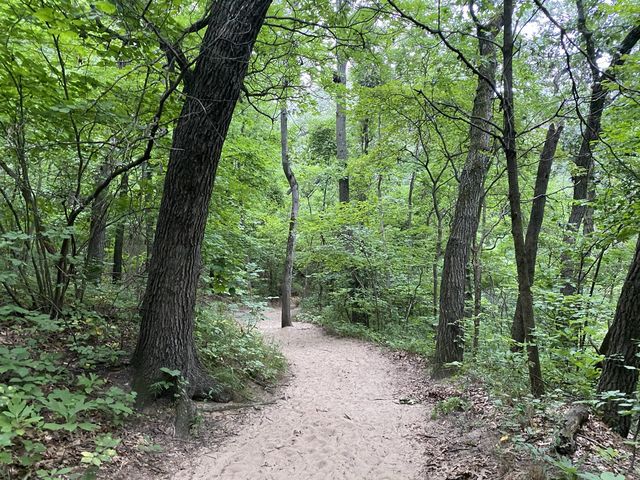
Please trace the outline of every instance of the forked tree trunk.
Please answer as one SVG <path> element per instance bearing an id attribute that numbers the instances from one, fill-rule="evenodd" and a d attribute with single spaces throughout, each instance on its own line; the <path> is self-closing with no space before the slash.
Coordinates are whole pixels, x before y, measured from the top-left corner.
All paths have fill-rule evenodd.
<path id="1" fill-rule="evenodd" d="M 185 394 L 192 396 L 207 395 L 215 386 L 203 369 L 197 355 L 193 336 L 196 293 L 201 267 L 201 248 L 213 185 L 222 149 L 235 106 L 239 96 L 253 46 L 270 4 L 270 0 L 222 0 L 212 3 L 208 25 L 194 69 L 188 76 L 183 108 L 175 129 L 149 267 L 149 276 L 142 306 L 140 333 L 132 361 L 134 372 L 132 388 L 138 393 L 139 401 L 143 404 L 154 398 L 151 385 L 165 378 L 160 368 L 177 369 L 188 383 Z"/>
<path id="2" fill-rule="evenodd" d="M 288 151 L 288 133 L 287 110 L 285 105 L 281 112 L 281 147 L 282 163 L 283 169 L 291 190 L 292 198 L 291 212 L 289 222 L 289 229 L 287 242 L 281 301 L 281 327 L 287 327 L 292 326 L 291 311 L 291 297 L 294 257 L 295 253 L 296 233 L 297 221 L 299 206 L 299 191 L 296 179 L 291 167 Z"/>
<path id="3" fill-rule="evenodd" d="M 511 230 L 514 243 L 518 280 L 519 302 L 521 306 L 521 320 L 527 344 L 528 367 L 531 391 L 532 395 L 539 397 L 544 393 L 544 385 L 542 377 L 538 348 L 534 336 L 535 323 L 531 285 L 522 219 L 518 173 L 515 121 L 513 97 L 513 33 L 512 29 L 513 15 L 513 0 L 504 0 L 503 13 L 504 26 L 503 55 L 503 145 L 506 159 L 509 189 L 509 201 L 511 213 Z"/>
<path id="4" fill-rule="evenodd" d="M 464 332 L 462 321 L 464 316 L 466 271 L 471 243 L 478 229 L 480 206 L 488 162 L 488 153 L 490 149 L 490 135 L 488 131 L 491 127 L 489 123 L 492 118 L 493 86 L 497 65 L 495 39 L 499 29 L 495 23 L 487 28 L 478 27 L 479 51 L 481 58 L 478 69 L 482 76 L 478 80 L 471 119 L 469 151 L 461 175 L 454 216 L 452 220 L 449 238 L 445 250 L 440 293 L 439 317 L 433 373 L 435 377 L 446 376 L 454 371 L 446 364 L 463 361 L 464 343 Z"/>
<path id="5" fill-rule="evenodd" d="M 618 391 L 628 395 L 634 395 L 638 378 L 638 368 L 640 364 L 637 354 L 638 350 L 637 342 L 640 337 L 640 237 L 636 246 L 635 254 L 619 298 L 613 323 L 608 331 L 603 344 L 607 350 L 600 352 L 606 356 L 597 389 L 598 393 L 602 393 L 610 391 Z M 632 416 L 618 413 L 624 409 L 614 401 L 609 401 L 604 408 L 604 421 L 613 429 L 625 437 L 629 434 Z"/>
<path id="6" fill-rule="evenodd" d="M 532 285 L 534 280 L 538 246 L 538 241 L 543 221 L 546 202 L 546 195 L 549 179 L 557 145 L 563 128 L 562 126 L 556 128 L 552 123 L 548 130 L 538 166 L 530 217 L 526 232 L 525 247 L 529 279 Z M 525 334 L 522 322 L 522 308 L 518 297 L 514 319 L 511 330 L 512 338 L 515 342 L 513 347 L 514 351 L 519 349 L 519 345 L 525 341 Z"/>

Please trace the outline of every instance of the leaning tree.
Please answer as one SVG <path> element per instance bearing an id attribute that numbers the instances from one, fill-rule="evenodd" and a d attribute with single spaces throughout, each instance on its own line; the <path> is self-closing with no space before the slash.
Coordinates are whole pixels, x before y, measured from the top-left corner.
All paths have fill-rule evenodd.
<path id="1" fill-rule="evenodd" d="M 224 142 L 243 83 L 253 46 L 263 23 L 271 0 L 220 0 L 213 3 L 202 26 L 206 27 L 198 57 L 190 63 L 176 45 L 166 45 L 166 49 L 181 68 L 185 81 L 185 102 L 175 128 L 149 267 L 148 280 L 141 311 L 140 333 L 132 362 L 134 369 L 133 386 L 142 405 L 153 398 L 151 385 L 163 379 L 163 368 L 178 370 L 187 383 L 186 394 L 192 397 L 214 394 L 216 386 L 204 370 L 198 358 L 193 336 L 196 293 L 201 267 L 201 249 L 213 186 Z"/>

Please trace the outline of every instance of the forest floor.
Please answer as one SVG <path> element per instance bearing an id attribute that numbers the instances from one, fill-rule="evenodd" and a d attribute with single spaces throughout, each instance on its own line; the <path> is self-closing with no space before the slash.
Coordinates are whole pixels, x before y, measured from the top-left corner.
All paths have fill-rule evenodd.
<path id="1" fill-rule="evenodd" d="M 261 389 L 250 402 L 223 404 L 200 403 L 201 421 L 193 437 L 184 441 L 173 435 L 169 410 L 165 408 L 165 422 L 158 421 L 162 410 L 150 414 L 151 422 L 142 420 L 123 442 L 124 451 L 100 477 L 112 479 L 157 479 L 286 480 L 343 479 L 347 480 L 418 479 L 441 480 L 511 480 L 548 478 L 539 462 L 534 463 L 508 440 L 501 417 L 481 387 L 455 385 L 429 379 L 423 359 L 403 352 L 394 352 L 364 341 L 332 336 L 316 325 L 296 322 L 292 328 L 280 329 L 280 311 L 270 307 L 258 327 L 266 337 L 279 345 L 289 364 L 287 375 L 276 389 L 266 392 Z"/>
<path id="2" fill-rule="evenodd" d="M 397 352 L 391 352 L 364 341 L 330 336 L 316 325 L 296 322 L 292 328 L 280 329 L 280 311 L 271 307 L 258 325 L 264 336 L 278 343 L 289 364 L 288 372 L 279 388 L 248 404 L 200 404 L 203 418 L 195 441 L 177 441 L 151 458 L 147 455 L 131 458 L 109 472 L 105 478 L 266 480 L 359 479 L 409 479 L 426 478 L 436 480 L 504 478 L 502 461 L 495 455 L 499 437 L 494 424 L 485 418 L 469 422 L 468 412 L 432 418 L 434 405 L 456 393 L 450 386 L 430 382 L 425 374 L 425 364 L 417 357 Z M 153 451 L 150 443 L 146 451 Z"/>

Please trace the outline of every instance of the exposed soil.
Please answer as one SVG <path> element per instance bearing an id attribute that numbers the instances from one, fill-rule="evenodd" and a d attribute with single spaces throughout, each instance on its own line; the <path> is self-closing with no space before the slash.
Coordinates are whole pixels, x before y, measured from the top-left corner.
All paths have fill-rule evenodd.
<path id="1" fill-rule="evenodd" d="M 410 398 L 411 383 L 405 371 L 377 348 L 359 341 L 329 337 L 319 328 L 310 324 L 298 323 L 292 328 L 280 329 L 278 310 L 270 309 L 260 327 L 266 336 L 279 343 L 290 364 L 290 374 L 276 401 L 244 416 L 235 434 L 218 447 L 203 451 L 194 461 L 186 461 L 172 478 L 181 479 L 355 479 L 416 479 L 422 467 L 423 448 L 416 433 L 421 429 L 428 411 L 423 405 L 413 403 Z"/>

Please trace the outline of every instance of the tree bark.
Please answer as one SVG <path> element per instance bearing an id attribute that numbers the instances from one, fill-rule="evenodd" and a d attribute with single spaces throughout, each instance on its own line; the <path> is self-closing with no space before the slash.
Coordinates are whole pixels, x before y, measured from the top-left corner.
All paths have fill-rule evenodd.
<path id="1" fill-rule="evenodd" d="M 636 246 L 635 256 L 630 267 L 619 298 L 613 322 L 606 335 L 601 353 L 606 356 L 597 388 L 597 392 L 619 391 L 627 395 L 634 395 L 638 378 L 638 368 L 640 364 L 637 357 L 638 349 L 637 341 L 640 336 L 640 237 Z M 620 415 L 621 406 L 614 401 L 609 401 L 605 404 L 603 420 L 612 428 L 625 438 L 629 434 L 632 416 L 628 415 Z"/>
<path id="2" fill-rule="evenodd" d="M 475 236 L 478 227 L 480 206 L 488 162 L 488 154 L 490 147 L 489 123 L 492 118 L 493 86 L 497 66 L 495 41 L 498 31 L 497 20 L 487 28 L 477 26 L 480 58 L 478 69 L 481 75 L 478 80 L 471 119 L 469 151 L 461 174 L 457 200 L 449 237 L 445 250 L 440 292 L 439 319 L 433 375 L 440 378 L 454 372 L 447 364 L 453 362 L 463 361 L 464 343 L 464 333 L 462 321 L 464 315 L 466 270 L 472 240 Z"/>
<path id="3" fill-rule="evenodd" d="M 513 33 L 512 29 L 513 13 L 513 0 L 504 0 L 503 15 L 504 22 L 503 59 L 503 144 L 507 165 L 507 170 L 509 189 L 509 201 L 511 213 L 511 228 L 515 251 L 520 302 L 521 308 L 521 320 L 527 345 L 528 364 L 531 393 L 538 398 L 544 391 L 538 348 L 534 336 L 535 322 L 528 262 L 523 229 L 518 172 L 515 121 L 513 97 Z"/>
<path id="4" fill-rule="evenodd" d="M 551 124 L 548 129 L 545 142 L 542 150 L 538 167 L 530 216 L 526 234 L 525 247 L 529 280 L 533 286 L 534 280 L 538 246 L 538 241 L 543 221 L 546 202 L 546 193 L 556 149 L 563 127 Z M 520 297 L 518 297 L 514 319 L 511 330 L 512 339 L 516 342 L 513 347 L 514 351 L 520 350 L 519 344 L 524 343 L 525 335 L 522 322 L 522 307 L 520 303 Z"/>
<path id="5" fill-rule="evenodd" d="M 472 348 L 473 355 L 476 355 L 479 347 L 480 325 L 481 321 L 480 317 L 482 308 L 482 268 L 481 257 L 483 245 L 486 234 L 486 202 L 483 201 L 481 208 L 482 221 L 480 234 L 478 240 L 478 234 L 474 239 L 472 246 L 472 260 L 471 260 L 473 272 L 473 298 L 474 302 L 473 315 L 473 325 Z"/>
<path id="6" fill-rule="evenodd" d="M 574 454 L 577 448 L 577 445 L 575 440 L 576 436 L 582 427 L 589 419 L 589 409 L 584 405 L 575 405 L 565 415 L 563 419 L 562 426 L 555 439 L 554 449 L 558 454 L 570 456 Z"/>
<path id="7" fill-rule="evenodd" d="M 292 326 L 291 311 L 291 295 L 296 236 L 297 221 L 299 206 L 299 191 L 296 179 L 291 167 L 288 151 L 288 133 L 287 110 L 285 105 L 281 112 L 281 147 L 282 163 L 283 169 L 291 190 L 292 197 L 292 201 L 286 252 L 284 272 L 282 289 L 281 314 L 281 327 L 287 327 Z"/>
<path id="8" fill-rule="evenodd" d="M 153 398 L 151 385 L 163 379 L 162 367 L 179 371 L 188 384 L 186 388 L 189 396 L 208 394 L 215 386 L 203 369 L 197 355 L 193 334 L 197 284 L 201 268 L 201 248 L 213 185 L 224 142 L 241 89 L 252 49 L 271 0 L 221 0 L 212 4 L 207 28 L 194 69 L 186 78 L 184 105 L 175 129 L 149 267 L 149 275 L 141 311 L 141 323 L 137 346 L 131 360 L 134 368 L 132 388 L 138 393 L 138 401 L 143 405 Z"/>

